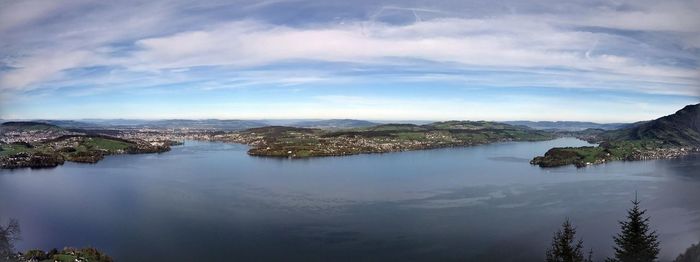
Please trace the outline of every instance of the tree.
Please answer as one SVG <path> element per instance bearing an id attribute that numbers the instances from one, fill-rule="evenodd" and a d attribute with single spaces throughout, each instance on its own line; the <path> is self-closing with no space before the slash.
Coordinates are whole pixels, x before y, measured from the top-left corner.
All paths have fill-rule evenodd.
<path id="1" fill-rule="evenodd" d="M 589 252 L 588 258 L 584 258 L 583 251 L 583 241 L 581 240 L 576 241 L 575 238 L 576 230 L 567 218 L 562 225 L 562 229 L 558 230 L 553 236 L 551 248 L 546 251 L 546 262 L 587 262 L 591 261 L 592 251 Z"/>
<path id="2" fill-rule="evenodd" d="M 699 244 L 695 244 L 693 245 L 689 248 L 682 254 L 677 257 L 674 261 L 675 262 L 695 262 L 700 261 L 700 242 Z"/>
<path id="3" fill-rule="evenodd" d="M 658 237 L 655 231 L 651 231 L 649 225 L 650 217 L 644 217 L 646 210 L 641 210 L 639 206 L 640 202 L 635 195 L 632 208 L 628 210 L 627 221 L 620 221 L 621 231 L 618 235 L 614 237 L 615 245 L 615 258 L 608 261 L 631 262 L 651 262 L 656 260 L 660 251 Z"/>
<path id="4" fill-rule="evenodd" d="M 7 226 L 0 225 L 0 261 L 13 261 L 16 255 L 14 249 L 14 242 L 20 239 L 20 230 L 18 221 L 15 219 L 10 219 Z"/>

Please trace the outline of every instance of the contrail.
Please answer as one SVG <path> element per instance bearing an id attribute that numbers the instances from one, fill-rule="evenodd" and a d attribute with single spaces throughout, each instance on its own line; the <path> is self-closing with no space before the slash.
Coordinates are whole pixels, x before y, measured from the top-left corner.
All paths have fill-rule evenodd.
<path id="1" fill-rule="evenodd" d="M 420 22 L 422 21 L 420 17 L 418 15 L 415 9 L 411 9 L 411 10 L 413 13 L 416 19 L 416 22 Z"/>
<path id="2" fill-rule="evenodd" d="M 585 52 L 585 56 L 587 59 L 591 59 L 591 58 L 590 54 L 594 51 L 597 46 L 598 42 L 598 40 L 596 40 L 592 46 Z"/>

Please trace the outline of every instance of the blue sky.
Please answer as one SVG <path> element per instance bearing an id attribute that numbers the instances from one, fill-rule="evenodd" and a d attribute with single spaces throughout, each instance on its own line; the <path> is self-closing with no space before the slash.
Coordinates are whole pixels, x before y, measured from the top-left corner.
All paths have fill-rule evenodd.
<path id="1" fill-rule="evenodd" d="M 651 119 L 675 112 L 683 106 L 700 102 L 700 1 L 513 1 L 337 1 L 274 0 L 266 1 L 64 1 L 0 1 L 0 119 L 27 119 L 136 118 L 140 119 L 191 118 L 253 119 L 348 118 L 383 120 L 578 120 L 602 122 L 627 122 Z"/>

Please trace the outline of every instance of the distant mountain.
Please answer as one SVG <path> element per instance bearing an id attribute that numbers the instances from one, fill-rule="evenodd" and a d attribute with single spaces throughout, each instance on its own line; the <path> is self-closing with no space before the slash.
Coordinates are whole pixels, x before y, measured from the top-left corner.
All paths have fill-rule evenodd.
<path id="1" fill-rule="evenodd" d="M 268 122 L 255 120 L 231 120 L 209 119 L 198 120 L 178 119 L 154 120 L 122 119 L 83 119 L 79 121 L 62 121 L 58 122 L 54 121 L 48 123 L 56 123 L 59 125 L 73 125 L 74 128 L 143 128 L 166 129 L 207 129 L 226 130 L 230 131 L 241 130 L 258 127 L 267 126 Z M 78 123 L 85 124 L 79 127 Z"/>
<path id="2" fill-rule="evenodd" d="M 552 138 L 555 136 L 553 132 L 542 130 L 537 130 L 523 126 L 516 126 L 498 122 L 482 121 L 445 121 L 443 122 L 435 122 L 421 125 L 401 123 L 382 124 L 370 127 L 341 130 L 336 130 L 332 135 L 360 135 L 383 136 L 396 133 L 411 133 L 448 132 L 457 136 L 469 136 L 477 134 L 487 137 L 491 135 L 497 136 L 502 135 L 515 137 L 528 136 L 543 138 Z"/>
<path id="3" fill-rule="evenodd" d="M 267 126 L 267 123 L 263 121 L 247 120 L 220 120 L 216 119 L 196 120 L 191 120 L 176 119 L 172 120 L 162 120 L 146 122 L 137 126 L 141 127 L 162 128 L 182 129 L 180 128 L 199 129 L 206 129 L 229 130 L 242 130 L 252 128 Z"/>
<path id="4" fill-rule="evenodd" d="M 603 124 L 591 122 L 567 121 L 503 121 L 502 123 L 513 125 L 526 126 L 534 129 L 547 130 L 570 131 L 581 131 L 587 129 L 594 129 L 613 130 L 625 127 L 630 124 L 622 123 L 615 123 Z"/>
<path id="5" fill-rule="evenodd" d="M 665 116 L 652 121 L 642 122 L 633 125 L 622 129 L 606 132 L 600 135 L 602 140 L 616 141 L 629 140 L 654 140 L 663 142 L 665 144 L 676 146 L 691 146 L 700 147 L 700 103 L 693 105 L 689 105 L 671 115 Z"/>
<path id="6" fill-rule="evenodd" d="M 94 128 L 97 128 L 101 126 L 93 123 L 92 123 L 70 120 L 35 120 L 32 122 L 37 122 L 44 123 L 57 126 L 64 128 L 71 129 Z"/>
<path id="7" fill-rule="evenodd" d="M 9 122 L 5 122 L 0 125 L 0 129 L 7 130 L 34 130 L 55 129 L 62 129 L 55 125 L 45 123 L 41 122 L 31 121 L 11 121 Z"/>
<path id="8" fill-rule="evenodd" d="M 21 132 L 34 131 L 49 132 L 53 133 L 66 131 L 64 129 L 55 125 L 48 124 L 40 122 L 28 121 L 12 121 L 8 122 L 0 123 L 0 134 L 4 134 L 10 132 Z"/>
<path id="9" fill-rule="evenodd" d="M 314 128 L 325 129 L 339 129 L 365 127 L 375 126 L 380 124 L 363 120 L 343 119 L 319 120 L 231 120 L 209 119 L 198 120 L 180 119 L 150 120 L 128 119 L 82 119 L 80 120 L 32 120 L 32 122 L 49 124 L 68 129 L 83 129 L 88 130 L 118 128 L 143 128 L 166 129 L 211 129 L 231 131 L 243 130 L 253 128 L 268 126 L 284 126 Z"/>
<path id="10" fill-rule="evenodd" d="M 315 120 L 301 121 L 289 124 L 289 126 L 296 127 L 316 128 L 325 129 L 337 129 L 352 128 L 369 127 L 378 125 L 380 124 L 364 120 L 344 119 L 331 119 L 329 120 Z"/>
<path id="11" fill-rule="evenodd" d="M 313 133 L 317 131 L 321 131 L 320 129 L 304 128 L 300 127 L 278 126 L 265 126 L 263 127 L 258 127 L 247 129 L 241 132 L 245 134 L 252 134 L 263 135 L 267 137 L 271 137 L 275 138 L 288 132 L 305 133 Z"/>
<path id="12" fill-rule="evenodd" d="M 516 125 L 500 122 L 482 121 L 456 121 L 454 120 L 452 121 L 434 122 L 429 124 L 423 125 L 433 127 L 439 129 L 464 129 L 469 130 L 492 129 L 532 129 L 528 126 Z"/>
<path id="13" fill-rule="evenodd" d="M 98 125 L 101 126 L 133 126 L 142 125 L 152 121 L 154 120 L 127 119 L 81 119 L 77 121 Z"/>

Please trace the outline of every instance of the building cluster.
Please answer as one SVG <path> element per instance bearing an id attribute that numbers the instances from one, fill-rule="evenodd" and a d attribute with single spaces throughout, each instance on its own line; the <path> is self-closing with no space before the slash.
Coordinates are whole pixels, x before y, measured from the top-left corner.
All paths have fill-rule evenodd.
<path id="1" fill-rule="evenodd" d="M 348 135 L 334 136 L 323 136 L 313 133 L 287 132 L 280 136 L 270 137 L 262 134 L 248 133 L 240 133 L 227 135 L 222 141 L 226 141 L 246 144 L 252 147 L 250 154 L 264 156 L 286 156 L 290 157 L 313 156 L 335 156 L 365 153 L 378 153 L 415 150 L 455 146 L 471 145 L 476 143 L 469 139 L 459 139 L 445 132 L 436 132 L 416 133 L 416 137 L 411 138 L 403 137 L 399 135 L 377 136 Z"/>
<path id="2" fill-rule="evenodd" d="M 667 159 L 681 157 L 689 154 L 694 153 L 700 152 L 700 148 L 686 147 L 664 147 L 662 148 L 657 148 L 649 150 L 638 150 L 629 155 L 625 160 L 642 160 L 663 159 Z"/>
<path id="3" fill-rule="evenodd" d="M 62 130 L 24 130 L 20 131 L 5 131 L 0 134 L 0 142 L 7 143 L 29 143 L 38 142 L 46 140 L 54 139 L 64 135 L 75 135 L 80 133 L 78 133 Z"/>

